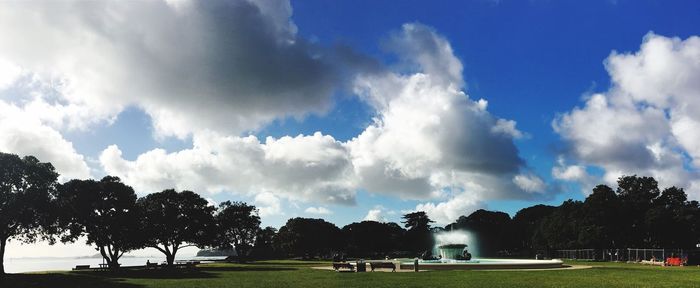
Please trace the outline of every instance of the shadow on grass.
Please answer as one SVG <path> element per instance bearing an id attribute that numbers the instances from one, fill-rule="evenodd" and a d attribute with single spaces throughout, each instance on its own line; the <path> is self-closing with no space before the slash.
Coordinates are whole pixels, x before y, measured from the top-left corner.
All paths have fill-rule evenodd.
<path id="1" fill-rule="evenodd" d="M 37 287 L 68 288 L 96 287 L 103 288 L 142 288 L 143 286 L 123 282 L 123 280 L 96 276 L 80 275 L 69 273 L 51 273 L 49 274 L 9 274 L 0 279 L 0 287 L 22 287 L 33 288 Z"/>
<path id="2" fill-rule="evenodd" d="M 331 265 L 329 264 L 333 262 L 310 261 L 306 262 L 298 261 L 294 261 L 296 262 L 253 262 L 243 263 L 243 265 L 259 265 L 280 266 L 302 266 L 327 265 Z"/>
<path id="3" fill-rule="evenodd" d="M 257 267 L 250 265 L 252 266 L 225 266 L 203 267 L 199 269 L 206 271 L 237 271 L 258 272 L 281 271 L 291 271 L 298 270 L 297 268 L 285 267 Z"/>
<path id="4" fill-rule="evenodd" d="M 76 271 L 71 273 L 87 276 L 107 278 L 123 278 L 146 279 L 197 279 L 214 278 L 216 276 L 201 269 L 159 269 L 145 270 L 129 270 L 107 271 Z"/>

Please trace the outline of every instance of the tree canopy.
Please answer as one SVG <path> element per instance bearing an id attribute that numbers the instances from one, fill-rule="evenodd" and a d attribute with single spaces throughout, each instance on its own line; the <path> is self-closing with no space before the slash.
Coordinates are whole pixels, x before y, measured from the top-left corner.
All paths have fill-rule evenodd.
<path id="1" fill-rule="evenodd" d="M 357 223 L 353 223 L 345 226 L 341 229 L 347 243 L 346 249 L 347 253 L 354 256 L 365 257 L 383 258 L 387 255 L 396 250 L 403 241 L 405 230 L 395 223 L 385 223 L 373 221 L 364 221 Z"/>
<path id="2" fill-rule="evenodd" d="M 213 244 L 215 237 L 214 206 L 209 205 L 207 201 L 199 195 L 191 191 L 178 192 L 172 189 L 168 189 L 163 191 L 150 194 L 138 200 L 138 205 L 142 214 L 141 223 L 144 246 L 157 249 L 164 254 L 169 265 L 173 265 L 177 252 L 183 248 L 193 246 L 202 247 Z"/>
<path id="3" fill-rule="evenodd" d="M 106 262 L 112 268 L 118 267 L 118 261 L 124 253 L 141 247 L 140 214 L 136 206 L 137 196 L 131 187 L 122 183 L 118 177 L 107 176 L 99 181 L 91 180 L 71 180 L 61 186 L 59 200 L 60 206 L 62 211 L 60 220 L 66 231 L 62 238 L 63 242 L 72 242 L 84 235 L 87 239 L 87 244 L 94 245 Z"/>
<path id="4" fill-rule="evenodd" d="M 220 249 L 226 249 L 235 248 L 237 254 L 240 259 L 245 259 L 250 252 L 260 228 L 260 219 L 257 208 L 253 205 L 249 205 L 243 202 L 234 202 L 226 201 L 219 204 L 215 219 L 217 227 L 217 241 L 216 246 Z"/>
<path id="5" fill-rule="evenodd" d="M 300 257 L 306 257 L 327 256 L 332 255 L 334 251 L 338 251 L 344 247 L 344 241 L 341 231 L 337 226 L 322 219 L 314 219 L 297 217 L 288 220 L 279 230 L 276 241 L 279 250 L 284 252 L 287 256 Z"/>
<path id="6" fill-rule="evenodd" d="M 50 163 L 44 163 L 31 156 L 21 158 L 17 155 L 0 152 L 0 276 L 4 275 L 4 257 L 7 241 L 13 239 L 24 242 L 32 242 L 38 239 L 53 240 L 52 236 L 56 230 L 54 202 L 56 191 L 58 174 Z"/>

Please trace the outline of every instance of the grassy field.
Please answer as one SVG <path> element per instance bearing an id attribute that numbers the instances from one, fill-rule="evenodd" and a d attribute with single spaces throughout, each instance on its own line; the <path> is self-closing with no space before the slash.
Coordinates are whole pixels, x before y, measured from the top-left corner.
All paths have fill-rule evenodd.
<path id="1" fill-rule="evenodd" d="M 282 287 L 286 288 L 301 287 L 362 287 L 366 288 L 393 287 L 567 287 L 675 287 L 700 287 L 700 267 L 655 267 L 621 263 L 610 263 L 570 262 L 571 264 L 590 265 L 593 269 L 549 271 L 432 271 L 417 273 L 341 273 L 311 269 L 309 267 L 327 265 L 329 263 L 293 261 L 265 261 L 248 264 L 217 264 L 203 265 L 196 271 L 174 271 L 161 270 L 139 271 L 128 271 L 115 274 L 108 272 L 66 272 L 23 274 L 13 274 L 0 281 L 0 287 L 92 287 L 115 288 L 162 287 Z"/>

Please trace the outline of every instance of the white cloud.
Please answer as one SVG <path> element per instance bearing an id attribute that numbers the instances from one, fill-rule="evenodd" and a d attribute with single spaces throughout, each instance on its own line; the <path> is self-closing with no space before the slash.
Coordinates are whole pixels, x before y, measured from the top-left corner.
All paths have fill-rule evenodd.
<path id="1" fill-rule="evenodd" d="M 259 211 L 259 215 L 262 217 L 277 215 L 283 215 L 284 213 L 281 206 L 281 200 L 276 196 L 272 193 L 267 192 L 263 192 L 256 195 L 254 201 L 254 202 L 257 207 Z"/>
<path id="2" fill-rule="evenodd" d="M 469 214 L 483 205 L 481 197 L 478 194 L 464 192 L 456 195 L 445 201 L 436 203 L 430 202 L 418 204 L 415 209 L 415 211 L 424 211 L 429 215 L 430 219 L 434 221 L 439 225 L 445 225 L 451 223 L 461 216 Z"/>
<path id="3" fill-rule="evenodd" d="M 22 69 L 18 66 L 7 60 L 0 59 L 0 90 L 5 89 L 15 82 L 22 74 Z"/>
<path id="4" fill-rule="evenodd" d="M 532 193 L 545 193 L 546 185 L 542 179 L 535 175 L 529 174 L 525 175 L 522 174 L 514 176 L 513 181 L 518 187 L 525 191 Z"/>
<path id="5" fill-rule="evenodd" d="M 496 118 L 486 111 L 487 103 L 484 99 L 472 100 L 463 91 L 462 64 L 454 55 L 448 42 L 429 27 L 418 24 L 405 24 L 401 32 L 394 35 L 388 47 L 398 51 L 406 65 L 412 68 L 412 73 L 405 74 L 389 72 L 359 76 L 355 83 L 355 91 L 377 110 L 377 115 L 371 125 L 358 136 L 347 143 L 352 157 L 353 165 L 361 186 L 371 192 L 394 195 L 406 199 L 444 199 L 444 202 L 419 204 L 415 210 L 425 210 L 433 218 L 446 223 L 468 212 L 484 200 L 507 198 L 533 198 L 532 189 L 542 192 L 547 188 L 544 182 L 534 175 L 528 177 L 532 185 L 524 188 L 511 181 L 525 167 L 512 140 L 524 136 L 517 130 L 515 121 Z"/>
<path id="6" fill-rule="evenodd" d="M 84 128 L 95 122 L 113 119 L 126 107 L 132 105 L 143 109 L 152 117 L 157 135 L 184 137 L 206 129 L 229 133 L 238 133 L 258 128 L 272 120 L 288 116 L 301 117 L 309 113 L 323 113 L 331 104 L 330 98 L 340 74 L 331 58 L 338 59 L 332 50 L 315 46 L 296 35 L 296 27 L 291 21 L 291 7 L 288 1 L 237 1 L 151 1 L 126 3 L 122 1 L 98 1 L 87 4 L 76 1 L 60 1 L 5 2 L 0 13 L 0 88 L 11 83 L 19 72 L 31 74 L 56 90 L 57 106 L 81 108 L 83 115 L 63 124 Z"/>
<path id="7" fill-rule="evenodd" d="M 384 212 L 381 208 L 376 208 L 374 209 L 370 209 L 367 214 L 363 219 L 363 221 L 370 221 L 383 222 L 387 222 L 387 218 L 383 216 Z"/>
<path id="8" fill-rule="evenodd" d="M 33 155 L 43 162 L 51 162 L 61 175 L 60 180 L 67 180 L 71 178 L 86 178 L 90 176 L 90 171 L 83 156 L 76 152 L 72 144 L 68 141 L 57 131 L 43 124 L 31 114 L 16 106 L 8 104 L 0 100 L 0 136 L 0 151 L 7 153 L 17 154 L 21 156 Z"/>
<path id="9" fill-rule="evenodd" d="M 675 185 L 686 188 L 693 198 L 699 199 L 700 189 L 695 185 L 700 177 L 697 170 L 700 165 L 700 103 L 700 80 L 700 38 L 694 36 L 685 40 L 664 37 L 651 33 L 644 37 L 640 50 L 634 53 L 612 53 L 605 62 L 612 81 L 612 88 L 604 93 L 596 94 L 587 99 L 583 107 L 577 107 L 554 120 L 553 126 L 571 148 L 567 156 L 577 163 L 569 168 L 562 167 L 553 169 L 553 176 L 565 180 L 580 181 L 587 178 L 582 172 L 584 166 L 595 166 L 604 169 L 603 181 L 612 185 L 619 176 L 635 174 L 652 176 L 659 180 L 661 186 Z"/>
<path id="10" fill-rule="evenodd" d="M 401 34 L 394 35 L 392 46 L 404 57 L 411 57 L 406 53 L 418 53 L 415 73 L 371 72 L 357 76 L 354 90 L 376 110 L 377 117 L 360 135 L 346 142 L 338 142 L 331 136 L 318 133 L 310 136 L 283 137 L 278 139 L 269 137 L 263 142 L 253 136 L 243 137 L 225 136 L 212 132 L 196 132 L 193 138 L 194 148 L 171 153 L 158 149 L 144 153 L 132 161 L 123 159 L 117 146 L 112 146 L 105 150 L 100 158 L 105 171 L 121 177 L 140 191 L 148 192 L 168 187 L 214 193 L 224 191 L 252 194 L 269 193 L 288 199 L 321 203 L 355 203 L 355 189 L 363 189 L 373 193 L 397 196 L 403 199 L 438 199 L 446 202 L 420 204 L 421 208 L 428 209 L 440 219 L 454 219 L 485 199 L 532 198 L 535 191 L 541 193 L 546 189 L 545 183 L 535 175 L 529 175 L 518 183 L 513 181 L 524 165 L 512 140 L 522 135 L 515 127 L 515 121 L 495 118 L 486 109 L 486 100 L 473 101 L 462 91 L 461 66 L 445 39 L 429 28 L 418 24 L 407 24 Z M 401 50 L 411 41 L 427 41 L 409 49 Z M 429 50 L 415 50 L 424 46 Z"/>
<path id="11" fill-rule="evenodd" d="M 277 139 L 268 137 L 263 144 L 254 136 L 243 137 L 221 136 L 213 133 L 195 134 L 193 148 L 167 154 L 163 149 L 155 149 L 140 155 L 133 161 L 123 159 L 119 148 L 113 145 L 104 150 L 100 157 L 100 162 L 107 173 L 118 176 L 139 191 L 148 193 L 170 187 L 178 189 L 189 189 L 202 193 L 217 193 L 223 191 L 230 191 L 241 194 L 272 193 L 276 196 L 305 201 L 312 200 L 319 203 L 354 203 L 354 189 L 352 172 L 347 153 L 341 143 L 329 136 L 318 133 L 308 136 L 284 137 Z"/>
<path id="12" fill-rule="evenodd" d="M 330 210 L 324 207 L 318 206 L 320 207 L 309 207 L 304 210 L 307 213 L 311 214 L 324 215 L 329 215 L 334 213 Z"/>
<path id="13" fill-rule="evenodd" d="M 528 175 L 529 186 L 513 180 L 526 168 L 512 140 L 523 137 L 514 120 L 500 119 L 488 113 L 486 99 L 473 100 L 466 94 L 462 63 L 455 55 L 448 40 L 422 24 L 406 24 L 386 42 L 386 47 L 400 57 L 399 71 L 386 71 L 362 56 L 318 46 L 299 37 L 291 16 L 292 10 L 288 1 L 169 1 L 130 2 L 104 1 L 81 5 L 76 2 L 10 2 L 0 10 L 0 69 L 10 85 L 20 86 L 17 79 L 27 78 L 26 89 L 6 101 L 33 116 L 34 123 L 54 129 L 90 129 L 96 123 L 111 123 L 126 107 L 135 106 L 150 114 L 157 137 L 192 137 L 192 148 L 171 152 L 156 148 L 131 159 L 124 159 L 118 145 L 108 146 L 100 155 L 100 164 L 106 173 L 116 175 L 143 194 L 168 188 L 193 190 L 202 193 L 230 192 L 254 196 L 266 214 L 278 213 L 280 200 L 353 204 L 356 189 L 408 199 L 444 201 L 436 204 L 424 203 L 422 207 L 447 207 L 453 211 L 439 211 L 444 219 L 469 212 L 462 210 L 489 199 L 534 197 L 531 189 L 546 190 L 545 184 L 535 175 Z M 374 121 L 358 136 L 344 143 L 329 135 L 315 134 L 262 139 L 243 135 L 277 119 L 326 112 L 335 89 L 349 86 L 377 112 Z M 79 167 L 78 154 L 65 167 Z M 64 150 L 77 154 L 66 140 Z M 57 131 L 52 137 L 63 139 Z M 355 81 L 341 83 L 350 77 Z"/>

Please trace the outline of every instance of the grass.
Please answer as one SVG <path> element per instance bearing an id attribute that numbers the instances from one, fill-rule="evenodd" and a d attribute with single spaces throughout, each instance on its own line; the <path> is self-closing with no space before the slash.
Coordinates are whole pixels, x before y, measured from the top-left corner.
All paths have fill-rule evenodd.
<path id="1" fill-rule="evenodd" d="M 304 287 L 369 287 L 373 288 L 388 287 L 582 287 L 655 287 L 700 287 L 700 267 L 660 267 L 621 263 L 572 262 L 569 264 L 590 265 L 593 269 L 549 271 L 432 271 L 417 273 L 338 273 L 330 271 L 310 269 L 309 267 L 331 265 L 326 262 L 314 262 L 281 260 L 279 261 L 264 261 L 248 264 L 213 264 L 201 265 L 197 271 L 174 271 L 162 270 L 110 272 L 62 272 L 13 274 L 0 281 L 0 287 L 93 287 L 116 288 L 175 287 L 281 287 L 285 288 Z"/>

